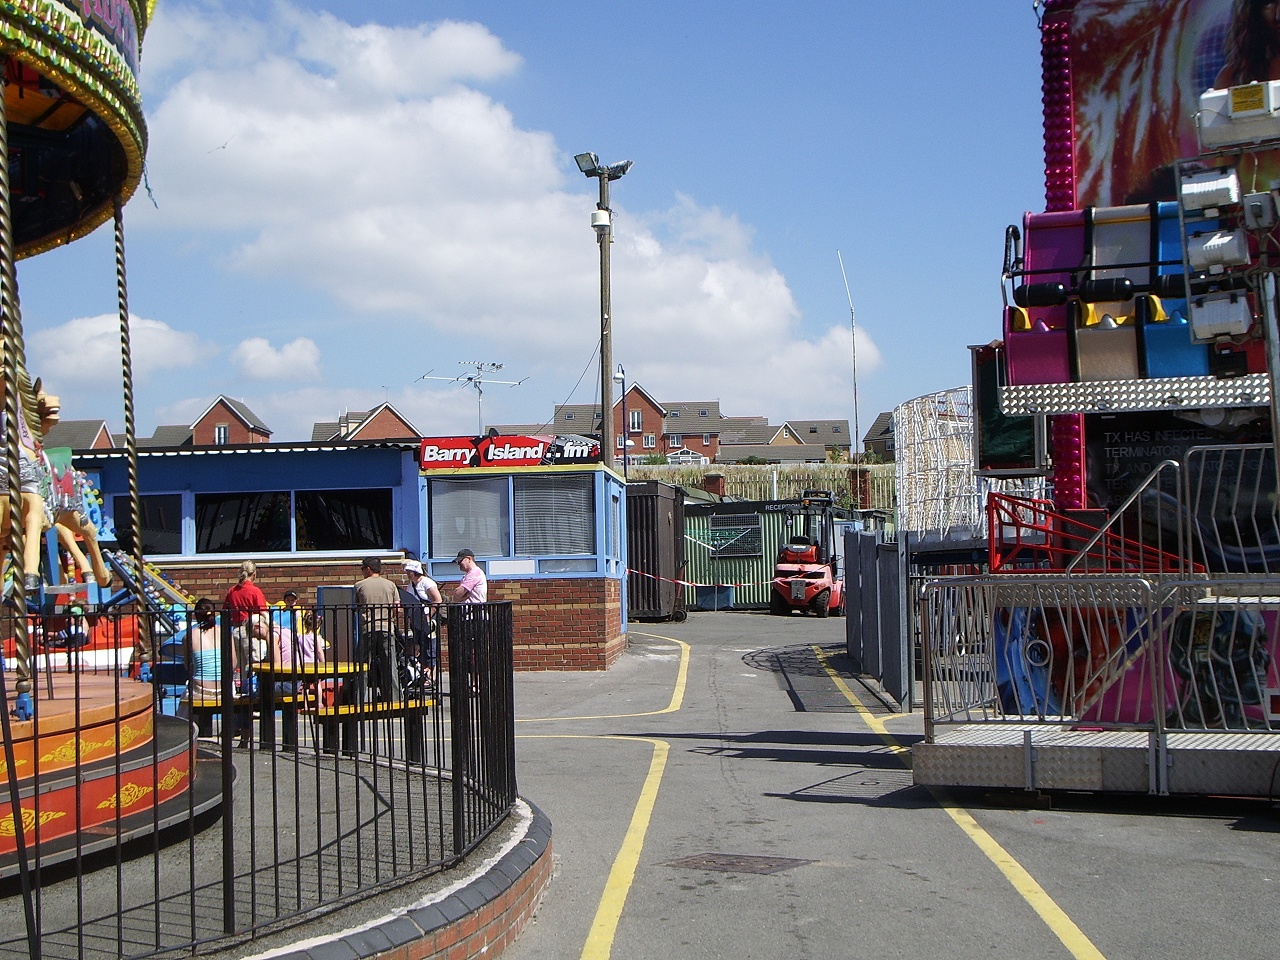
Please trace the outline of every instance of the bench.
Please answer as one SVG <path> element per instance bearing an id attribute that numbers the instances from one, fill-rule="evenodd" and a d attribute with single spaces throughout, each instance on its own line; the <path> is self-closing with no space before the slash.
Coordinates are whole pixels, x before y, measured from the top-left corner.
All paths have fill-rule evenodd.
<path id="1" fill-rule="evenodd" d="M 222 698 L 192 698 L 185 696 L 179 700 L 180 706 L 186 705 L 192 719 L 196 722 L 198 737 L 208 737 L 212 735 L 212 717 L 222 713 L 224 704 Z M 253 699 L 246 695 L 236 695 L 232 700 L 233 713 L 247 718 L 253 705 Z"/>
<path id="2" fill-rule="evenodd" d="M 360 723 L 373 720 L 403 718 L 405 723 L 406 758 L 411 762 L 421 762 L 423 757 L 424 719 L 427 711 L 437 703 L 434 698 L 327 705 L 317 704 L 303 707 L 299 713 L 312 717 L 319 724 L 322 734 L 322 745 L 327 752 L 338 753 L 340 735 L 342 752 L 348 754 L 356 752 Z"/>
<path id="3" fill-rule="evenodd" d="M 275 734 L 275 712 L 280 710 L 281 718 L 281 745 L 286 748 L 296 748 L 298 740 L 297 735 L 297 720 L 300 708 L 316 705 L 317 697 L 315 693 L 306 691 L 295 694 L 279 694 L 270 689 L 259 694 L 260 712 L 260 745 L 266 749 L 274 749 L 276 745 Z"/>

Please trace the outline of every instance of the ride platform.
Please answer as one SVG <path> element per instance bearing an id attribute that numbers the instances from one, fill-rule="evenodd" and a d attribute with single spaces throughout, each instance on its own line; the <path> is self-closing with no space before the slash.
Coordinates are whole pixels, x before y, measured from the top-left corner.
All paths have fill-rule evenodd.
<path id="1" fill-rule="evenodd" d="M 12 875 L 20 868 L 17 824 L 20 820 L 28 866 L 46 866 L 157 832 L 209 810 L 221 802 L 220 791 L 196 788 L 195 781 L 218 785 L 217 775 L 197 776 L 211 761 L 200 755 L 191 723 L 155 713 L 152 686 L 111 673 L 39 673 L 33 676 L 32 696 L 35 714 L 31 721 L 11 720 L 12 756 L 21 813 L 15 819 L 10 789 L 8 751 L 0 755 L 0 877 Z"/>

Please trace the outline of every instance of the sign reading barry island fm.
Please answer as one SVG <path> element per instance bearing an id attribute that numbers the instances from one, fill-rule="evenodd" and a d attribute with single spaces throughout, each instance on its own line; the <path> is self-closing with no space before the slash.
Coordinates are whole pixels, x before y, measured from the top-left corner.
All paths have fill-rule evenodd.
<path id="1" fill-rule="evenodd" d="M 420 450 L 420 467 L 423 471 L 461 468 L 587 465 L 601 462 L 600 445 L 597 440 L 576 435 L 504 436 L 423 438 Z"/>

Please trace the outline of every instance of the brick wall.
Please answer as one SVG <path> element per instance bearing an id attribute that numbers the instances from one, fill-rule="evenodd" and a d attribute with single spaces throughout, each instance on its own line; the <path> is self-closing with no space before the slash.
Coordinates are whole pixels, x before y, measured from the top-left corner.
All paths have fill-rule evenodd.
<path id="1" fill-rule="evenodd" d="M 532 580 L 490 580 L 489 600 L 513 602 L 515 670 L 520 671 L 606 670 L 625 651 L 627 635 L 623 632 L 620 581 L 606 578 Z M 270 603 L 277 603 L 286 589 L 295 589 L 303 606 L 315 603 L 317 585 L 351 586 L 361 577 L 357 561 L 318 562 L 289 559 L 259 563 L 256 581 Z M 208 597 L 219 603 L 238 576 L 239 560 L 228 559 L 220 562 L 198 561 L 156 562 L 156 567 L 194 598 Z M 384 574 L 403 584 L 399 557 L 383 559 Z"/>

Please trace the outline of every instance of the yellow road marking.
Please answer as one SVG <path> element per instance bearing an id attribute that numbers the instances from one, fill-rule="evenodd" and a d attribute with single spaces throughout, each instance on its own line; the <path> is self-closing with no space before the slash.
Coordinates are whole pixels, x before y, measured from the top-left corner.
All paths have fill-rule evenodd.
<path id="1" fill-rule="evenodd" d="M 644 712 L 586 716 L 527 718 L 517 718 L 516 723 L 619 719 L 660 715 L 676 712 L 681 708 L 686 687 L 691 648 L 688 643 L 674 638 L 649 634 L 640 635 L 677 644 L 681 650 L 680 664 L 676 681 L 669 704 L 662 709 Z"/>
<path id="2" fill-rule="evenodd" d="M 618 853 L 613 862 L 586 941 L 581 956 L 581 960 L 608 960 L 619 920 L 633 882 L 669 754 L 669 744 L 662 740 L 641 737 L 573 735 L 521 735 L 519 739 L 533 738 L 546 739 L 610 739 L 631 742 L 646 742 L 654 746 L 651 762 L 629 825 Z"/>
<path id="3" fill-rule="evenodd" d="M 1059 939 L 1076 960 L 1105 960 L 1104 956 L 1089 939 L 1028 872 L 964 809 L 956 805 L 943 792 L 930 788 L 935 800 L 991 861 Z M 813 646 L 814 651 L 827 674 L 869 727 L 909 766 L 909 748 L 899 742 L 879 718 L 870 712 L 854 694 L 849 686 L 830 664 L 821 647 Z"/>

